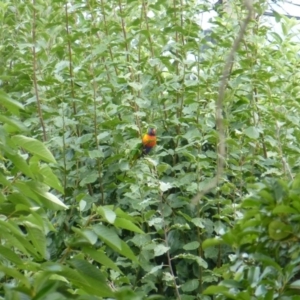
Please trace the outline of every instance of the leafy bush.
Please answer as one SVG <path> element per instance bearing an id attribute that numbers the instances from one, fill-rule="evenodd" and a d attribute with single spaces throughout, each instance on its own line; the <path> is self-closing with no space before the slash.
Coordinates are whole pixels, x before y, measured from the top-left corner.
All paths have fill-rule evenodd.
<path id="1" fill-rule="evenodd" d="M 281 180 L 271 180 L 251 186 L 253 193 L 242 202 L 240 210 L 244 216 L 227 232 L 220 239 L 207 239 L 203 244 L 203 248 L 223 243 L 230 245 L 231 249 L 236 249 L 235 253 L 231 255 L 231 261 L 226 268 L 222 267 L 215 271 L 225 278 L 217 285 L 208 287 L 204 293 L 215 295 L 217 299 L 297 299 L 299 295 L 299 238 L 299 218 L 300 214 L 299 199 L 300 177 L 298 174 L 294 181 L 289 184 Z"/>
<path id="2" fill-rule="evenodd" d="M 70 2 L 50 1 L 17 2 L 5 1 L 0 5 L 1 42 L 0 53 L 0 110 L 0 148 L 1 282 L 0 291 L 3 299 L 173 299 L 211 299 L 211 293 L 228 298 L 245 299 L 249 296 L 269 299 L 287 297 L 297 289 L 296 247 L 288 249 L 296 235 L 297 201 L 292 189 L 281 182 L 262 184 L 266 179 L 279 177 L 285 182 L 292 181 L 299 170 L 298 128 L 299 124 L 299 83 L 298 58 L 299 46 L 293 39 L 296 22 L 276 14 L 277 23 L 282 29 L 280 34 L 262 19 L 263 1 L 257 1 L 254 6 L 256 19 L 251 21 L 232 64 L 223 104 L 223 113 L 226 137 L 225 168 L 218 186 L 194 205 L 191 200 L 206 187 L 216 172 L 219 133 L 216 127 L 215 110 L 220 78 L 227 57 L 245 14 L 244 8 L 238 0 L 233 5 L 234 16 L 221 11 L 211 18 L 209 31 L 203 30 L 199 16 L 215 8 L 206 1 L 92 1 L 84 2 L 75 0 Z M 149 127 L 157 127 L 158 145 L 151 155 L 133 162 L 131 154 Z M 289 194 L 283 204 L 272 192 Z M 274 274 L 279 271 L 280 285 Z"/>

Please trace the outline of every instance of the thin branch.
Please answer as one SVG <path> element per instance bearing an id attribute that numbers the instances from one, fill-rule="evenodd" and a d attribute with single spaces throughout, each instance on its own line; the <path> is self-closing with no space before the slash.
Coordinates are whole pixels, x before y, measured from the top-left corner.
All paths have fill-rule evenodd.
<path id="1" fill-rule="evenodd" d="M 36 74 L 37 70 L 37 64 L 36 49 L 35 45 L 36 41 L 36 17 L 35 0 L 33 0 L 33 11 L 32 30 L 32 41 L 33 47 L 32 45 L 33 63 L 33 81 L 36 99 L 38 113 L 41 125 L 43 134 L 43 141 L 47 140 L 46 130 L 45 126 L 41 107 L 41 103 L 38 90 L 37 78 Z"/>
<path id="2" fill-rule="evenodd" d="M 130 64 L 129 48 L 127 40 L 126 27 L 125 21 L 123 15 L 123 10 L 121 0 L 118 0 L 119 6 L 120 15 L 121 21 L 121 25 L 123 34 L 124 42 L 126 50 L 126 59 L 128 72 L 130 73 L 130 77 L 133 82 L 134 80 L 134 72 Z M 139 110 L 139 106 L 137 105 L 136 101 L 130 101 L 131 107 L 134 109 L 135 113 L 136 124 L 138 127 L 139 131 L 139 135 L 141 138 L 142 134 L 142 128 L 140 118 L 138 115 Z M 133 93 L 135 94 L 135 92 L 133 89 Z"/>
<path id="3" fill-rule="evenodd" d="M 148 1 L 143 0 L 142 4 L 142 8 L 143 12 L 141 15 L 141 20 L 144 22 L 141 22 L 141 24 L 145 23 L 146 25 L 147 32 L 151 33 L 150 32 L 150 29 L 147 15 L 148 11 Z M 151 54 L 151 58 L 154 59 L 155 57 L 153 42 L 151 34 L 150 34 L 147 36 Z M 160 72 L 159 68 L 155 65 L 154 68 L 158 85 L 159 86 L 161 86 Z M 167 111 L 166 106 L 164 101 L 163 103 L 163 107 L 164 121 L 168 120 L 167 119 Z M 164 97 L 163 96 L 163 92 L 160 92 L 160 98 Z M 142 18 L 143 14 L 144 16 L 144 20 Z M 140 48 L 142 47 L 139 47 L 139 51 L 140 53 Z M 140 57 L 139 60 L 140 62 Z"/>
<path id="4" fill-rule="evenodd" d="M 163 221 L 163 225 L 164 239 L 165 245 L 168 249 L 166 253 L 167 256 L 168 266 L 170 273 L 173 279 L 173 282 L 175 291 L 177 298 L 177 300 L 181 300 L 181 296 L 177 285 L 176 278 L 172 265 L 172 259 L 170 255 L 170 247 L 168 242 L 168 238 L 167 234 L 168 232 L 163 212 L 162 211 L 161 216 Z M 163 207 L 163 201 L 164 195 L 163 197 L 163 192 L 160 191 L 161 204 Z"/>
<path id="5" fill-rule="evenodd" d="M 105 8 L 103 0 L 101 0 L 102 17 L 103 19 L 104 29 L 106 36 L 109 36 L 107 23 L 106 19 L 106 15 Z M 109 83 L 110 81 L 111 83 L 111 78 L 110 71 L 105 61 L 105 57 L 101 57 L 101 59 L 106 71 L 106 75 Z M 108 49 L 110 56 L 110 58 L 112 62 L 114 61 L 112 51 L 111 45 L 109 43 L 108 48 Z M 92 19 L 93 19 L 94 27 L 95 29 L 96 27 L 96 23 L 95 25 L 96 19 L 94 13 L 91 13 Z M 113 67 L 115 71 L 116 76 L 118 77 L 118 70 L 115 64 L 113 64 Z M 96 34 L 101 44 L 101 37 L 99 33 L 97 30 Z M 89 0 L 88 3 L 91 12 L 93 11 Z M 122 117 L 120 113 L 118 113 L 119 120 L 122 121 Z M 111 88 L 114 94 L 118 94 L 117 93 L 113 87 Z"/>
<path id="6" fill-rule="evenodd" d="M 98 120 L 97 100 L 97 87 L 94 69 L 95 62 L 93 58 L 90 66 L 93 78 L 93 82 L 92 86 L 93 90 L 93 103 L 94 113 L 93 117 L 94 129 L 94 136 L 95 142 L 97 149 L 99 149 L 100 143 L 99 144 L 98 133 L 98 123 L 97 118 Z M 100 188 L 101 196 L 101 205 L 104 205 L 104 191 L 102 177 L 102 164 L 100 158 L 98 157 L 96 161 L 97 163 L 98 176 L 98 180 Z"/>
<path id="7" fill-rule="evenodd" d="M 65 6 L 66 25 L 66 29 L 68 45 L 69 66 L 70 83 L 71 87 L 72 104 L 74 116 L 78 115 L 77 114 L 77 110 L 75 102 L 74 80 L 73 72 L 72 53 L 71 43 L 70 39 L 69 24 L 68 4 L 69 3 L 66 3 Z M 77 136 L 80 136 L 79 128 L 77 124 L 76 126 L 76 130 Z"/>
<path id="8" fill-rule="evenodd" d="M 166 253 L 168 262 L 168 266 L 170 271 L 171 277 L 172 275 L 175 290 L 176 294 L 178 300 L 181 300 L 181 296 L 177 285 L 176 280 L 175 274 L 173 269 L 171 259 L 170 253 L 169 249 Z M 168 248 L 170 248 L 167 240 L 167 230 L 164 219 L 163 212 L 162 214 L 163 222 L 163 226 L 165 242 L 165 246 Z"/>
<path id="9" fill-rule="evenodd" d="M 182 116 L 184 101 L 184 96 L 183 96 L 185 93 L 185 86 L 186 85 L 182 84 L 181 98 L 180 103 L 179 117 L 183 117 Z M 180 0 L 180 27 L 183 28 L 184 28 L 183 10 L 183 4 L 182 0 Z M 182 49 L 181 54 L 182 58 L 184 57 L 183 48 L 184 50 L 185 42 L 185 38 L 183 34 L 181 34 L 181 43 Z M 184 60 L 182 60 L 183 68 L 183 74 L 185 74 L 186 65 L 184 62 Z M 184 83 L 184 80 L 183 81 Z"/>
<path id="10" fill-rule="evenodd" d="M 226 60 L 225 65 L 223 70 L 218 93 L 218 97 L 216 103 L 216 126 L 219 138 L 219 141 L 217 149 L 218 160 L 217 161 L 217 168 L 215 177 L 209 182 L 205 188 L 192 199 L 193 205 L 197 204 L 204 195 L 213 189 L 217 187 L 222 176 L 224 171 L 226 148 L 224 122 L 222 114 L 223 108 L 223 104 L 225 93 L 231 70 L 232 63 L 234 59 L 235 54 L 245 34 L 247 27 L 251 20 L 253 12 L 252 0 L 245 0 L 244 2 L 245 6 L 248 11 L 247 15 L 233 44 L 229 54 Z"/>
<path id="11" fill-rule="evenodd" d="M 106 13 L 104 4 L 103 0 L 101 0 L 101 6 L 103 22 L 104 26 L 104 30 L 107 37 L 111 35 L 109 33 L 108 31 L 108 27 L 106 17 Z M 108 48 L 110 56 L 112 63 L 114 60 L 112 50 L 110 43 L 109 42 Z M 104 65 L 107 71 L 107 76 L 110 83 L 110 73 L 109 73 L 107 65 L 104 62 Z M 118 70 L 115 64 L 113 64 L 113 67 L 115 71 L 116 76 L 118 76 Z M 101 38 L 99 32 L 96 33 L 99 40 L 100 42 L 101 40 Z M 95 19 L 94 14 L 92 14 L 93 19 Z"/>
<path id="12" fill-rule="evenodd" d="M 282 165 L 285 176 L 288 175 L 289 179 L 288 177 L 289 180 L 294 180 L 294 177 L 291 171 L 291 169 L 289 165 L 284 156 L 283 149 L 280 136 L 280 127 L 278 122 L 277 121 L 275 122 L 276 126 L 276 135 L 278 142 L 278 148 L 281 158 Z"/>
<path id="13" fill-rule="evenodd" d="M 61 110 L 60 111 L 62 119 L 62 140 L 63 148 L 62 152 L 63 152 L 62 158 L 63 162 L 63 185 L 64 191 L 63 195 L 65 201 L 66 200 L 67 184 L 67 169 L 66 152 L 67 152 L 66 139 L 65 133 L 66 133 L 65 114 L 65 104 L 62 100 L 61 106 Z"/>
<path id="14" fill-rule="evenodd" d="M 159 189 L 160 202 L 161 206 L 161 215 L 163 226 L 164 240 L 165 246 L 169 249 L 166 251 L 167 261 L 168 261 L 167 265 L 168 267 L 173 280 L 174 287 L 177 300 L 181 300 L 181 296 L 177 285 L 175 273 L 172 264 L 172 259 L 170 253 L 170 248 L 168 241 L 168 231 L 163 211 L 164 199 L 164 193 Z M 152 169 L 149 165 L 149 170 L 152 175 L 154 175 L 154 176 L 157 181 L 157 186 L 159 186 L 159 176 L 158 176 L 156 168 Z M 142 199 L 144 199 L 143 196 Z"/>
<path id="15" fill-rule="evenodd" d="M 174 60 L 174 64 L 176 67 L 176 72 L 177 80 L 179 77 L 179 63 L 178 59 L 179 55 L 178 51 L 179 37 L 178 31 L 176 28 L 175 35 L 176 47 L 175 52 L 177 53 L 174 53 L 177 59 Z M 177 105 L 176 114 L 177 118 L 180 118 L 180 106 L 181 108 L 180 101 L 179 93 L 177 90 L 176 95 L 176 101 Z M 174 18 L 176 21 L 177 19 L 177 11 L 176 0 L 173 0 Z M 176 125 L 177 135 L 180 135 L 180 124 L 178 123 L 177 127 Z M 177 148 L 178 142 L 178 141 L 177 139 L 176 146 Z"/>
<path id="16" fill-rule="evenodd" d="M 257 87 L 254 87 L 253 91 L 254 95 L 254 99 L 255 99 L 254 103 L 256 110 L 257 115 L 258 117 L 257 124 L 254 125 L 256 125 L 260 123 L 261 122 L 260 117 L 260 113 L 257 105 L 258 99 L 258 94 Z M 263 133 L 260 133 L 261 142 L 264 156 L 265 159 L 269 158 L 268 157 L 266 145 L 264 135 Z M 253 117 L 255 123 L 255 118 L 253 115 Z"/>

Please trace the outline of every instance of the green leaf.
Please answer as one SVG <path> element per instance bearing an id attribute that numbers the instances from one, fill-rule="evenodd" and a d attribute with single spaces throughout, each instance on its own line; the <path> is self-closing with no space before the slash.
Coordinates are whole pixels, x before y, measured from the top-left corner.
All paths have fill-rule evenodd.
<path id="1" fill-rule="evenodd" d="M 269 225 L 269 234 L 272 239 L 277 240 L 281 240 L 287 238 L 291 233 L 292 235 L 292 227 L 278 220 L 273 220 Z"/>
<path id="2" fill-rule="evenodd" d="M 19 180 L 13 183 L 13 185 L 14 187 L 18 189 L 18 190 L 22 196 L 25 196 L 33 200 L 38 204 L 41 205 L 41 203 L 40 199 L 36 193 L 34 191 L 29 183 L 30 182 L 24 182 Z"/>
<path id="3" fill-rule="evenodd" d="M 139 91 L 142 89 L 142 85 L 140 83 L 136 82 L 131 82 L 127 84 L 132 87 L 134 90 Z"/>
<path id="4" fill-rule="evenodd" d="M 9 111 L 15 115 L 19 115 L 19 110 L 24 110 L 24 108 L 22 104 L 10 98 L 7 94 L 2 91 L 0 91 L 0 104 L 6 107 Z"/>
<path id="5" fill-rule="evenodd" d="M 97 241 L 98 240 L 97 236 L 92 230 L 86 229 L 79 229 L 75 227 L 72 227 L 72 230 L 80 236 L 84 238 L 92 245 L 94 245 Z"/>
<path id="6" fill-rule="evenodd" d="M 295 189 L 296 190 L 300 189 L 300 174 L 297 174 L 294 179 L 292 185 L 292 189 Z"/>
<path id="7" fill-rule="evenodd" d="M 25 278 L 27 277 L 25 276 L 16 270 L 17 269 L 7 267 L 3 265 L 0 265 L 0 272 L 4 273 L 6 276 L 11 277 L 16 280 L 16 279 L 18 280 L 28 288 L 30 288 L 30 283 L 29 279 Z"/>
<path id="8" fill-rule="evenodd" d="M 190 221 L 196 226 L 203 229 L 204 227 L 205 229 L 205 225 L 203 223 L 203 219 L 201 218 L 194 218 Z"/>
<path id="9" fill-rule="evenodd" d="M 20 135 L 16 135 L 12 137 L 12 139 L 16 145 L 23 148 L 32 154 L 47 162 L 57 163 L 56 162 L 56 161 L 52 154 L 46 147 L 43 143 L 35 139 L 28 137 L 27 137 Z"/>
<path id="10" fill-rule="evenodd" d="M 247 128 L 246 128 L 244 132 L 249 138 L 254 139 L 258 139 L 259 137 L 259 132 L 256 127 L 251 126 Z"/>
<path id="11" fill-rule="evenodd" d="M 206 239 L 202 244 L 202 246 L 203 250 L 209 247 L 217 246 L 224 243 L 224 241 L 222 239 L 218 238 L 209 238 L 211 239 Z"/>
<path id="12" fill-rule="evenodd" d="M 202 257 L 198 256 L 194 256 L 194 259 L 191 255 L 191 257 L 188 258 L 191 259 L 192 259 L 196 261 L 199 266 L 205 268 L 205 269 L 208 268 L 208 264 L 207 263 Z"/>
<path id="13" fill-rule="evenodd" d="M 199 248 L 200 244 L 199 242 L 195 241 L 188 243 L 185 245 L 183 247 L 184 250 L 194 250 L 198 248 Z"/>
<path id="14" fill-rule="evenodd" d="M 165 245 L 162 244 L 158 244 L 154 249 L 154 256 L 160 256 L 167 252 L 167 250 L 168 252 L 170 248 L 165 246 Z"/>
<path id="15" fill-rule="evenodd" d="M 182 285 L 181 286 L 182 291 L 185 292 L 191 292 L 197 289 L 199 285 L 199 280 L 197 279 L 194 279 L 190 280 L 186 282 Z"/>
<path id="16" fill-rule="evenodd" d="M 282 19 L 282 15 L 277 12 L 277 11 L 273 9 L 272 12 L 274 16 L 277 23 L 279 23 Z"/>
<path id="17" fill-rule="evenodd" d="M 24 224 L 26 227 L 28 233 L 28 237 L 36 249 L 44 259 L 49 259 L 49 255 L 47 252 L 46 242 L 46 238 L 45 233 L 40 230 L 37 226 L 28 222 L 24 222 Z"/>
<path id="18" fill-rule="evenodd" d="M 220 286 L 212 285 L 210 286 L 206 289 L 203 291 L 204 296 L 205 295 L 210 295 L 223 294 L 223 293 L 228 291 L 228 288 L 224 286 Z"/>
<path id="19" fill-rule="evenodd" d="M 92 172 L 86 176 L 81 180 L 80 185 L 81 187 L 87 185 L 85 184 L 93 183 L 97 180 L 99 175 L 98 174 L 95 170 L 94 172 Z"/>
<path id="20" fill-rule="evenodd" d="M 77 268 L 83 268 L 76 270 L 63 266 L 43 266 L 47 270 L 51 270 L 55 274 L 61 275 L 69 281 L 73 283 L 75 287 L 81 288 L 86 294 L 91 295 L 96 295 L 100 297 L 112 297 L 113 293 L 107 286 L 104 282 L 97 280 L 90 276 L 90 271 L 94 273 L 94 268 L 90 264 L 86 262 L 82 263 L 82 260 L 76 261 L 71 261 L 71 264 Z M 97 271 L 97 278 L 99 274 Z"/>
<path id="21" fill-rule="evenodd" d="M 100 282 L 105 283 L 106 279 L 104 275 L 101 273 L 99 269 L 85 260 L 79 259 L 72 259 L 70 262 L 71 265 L 75 267 L 78 271 L 86 276 L 90 277 L 96 280 L 101 284 L 102 283 Z"/>
<path id="22" fill-rule="evenodd" d="M 7 131 L 10 132 L 23 132 L 28 130 L 24 125 L 24 124 L 19 121 L 14 119 L 11 117 L 9 118 L 3 115 L 0 115 L 0 122 L 6 124 L 11 127 L 11 129 L 7 128 Z"/>
<path id="23" fill-rule="evenodd" d="M 57 210 L 62 209 L 68 209 L 68 206 L 63 203 L 60 199 L 53 194 L 49 192 L 41 185 L 36 182 L 34 182 L 30 181 L 32 182 L 27 182 L 26 184 L 35 194 L 39 196 L 39 201 L 45 205 L 47 207 L 51 209 Z"/>
<path id="24" fill-rule="evenodd" d="M 172 186 L 171 184 L 167 182 L 167 183 L 160 181 L 160 185 L 159 187 L 162 192 L 165 192 L 173 187 Z"/>
<path id="25" fill-rule="evenodd" d="M 138 264 L 139 262 L 137 258 L 134 254 L 130 247 L 123 241 L 121 241 L 121 251 L 119 251 L 120 254 L 130 259 L 134 262 Z"/>
<path id="26" fill-rule="evenodd" d="M 121 228 L 129 230 L 135 232 L 143 234 L 145 233 L 138 227 L 135 224 L 128 220 L 121 218 L 117 218 L 114 223 L 115 226 Z"/>
<path id="27" fill-rule="evenodd" d="M 115 222 L 116 218 L 116 213 L 111 209 L 107 206 L 100 206 L 102 207 L 98 207 L 97 212 L 103 217 L 110 223 L 113 224 Z"/>
<path id="28" fill-rule="evenodd" d="M 10 224 L 9 222 L 5 222 L 0 220 L 0 228 L 2 239 L 7 241 L 7 243 L 12 243 L 10 244 L 14 247 L 18 249 L 23 253 L 27 255 L 33 255 L 36 259 L 40 259 L 40 257 L 37 253 L 36 250 L 28 240 L 23 235 L 20 231 L 19 228 L 16 228 L 16 224 Z"/>
<path id="29" fill-rule="evenodd" d="M 0 182 L 3 186 L 10 187 L 11 185 L 11 183 L 8 179 L 7 181 L 6 175 L 5 177 L 1 171 L 0 169 Z"/>
<path id="30" fill-rule="evenodd" d="M 88 152 L 89 154 L 89 156 L 91 159 L 100 158 L 104 157 L 104 153 L 100 150 L 92 150 Z"/>
<path id="31" fill-rule="evenodd" d="M 117 248 L 119 252 L 120 251 L 122 250 L 122 245 L 121 240 L 113 229 L 107 227 L 99 224 L 92 227 L 94 231 L 105 243 L 114 248 Z"/>
<path id="32" fill-rule="evenodd" d="M 0 245 L 0 256 L 1 256 L 6 259 L 19 266 L 20 266 L 24 263 L 23 262 L 15 252 L 6 247 Z"/>
<path id="33" fill-rule="evenodd" d="M 300 290 L 300 280 L 296 280 L 292 282 L 289 286 L 290 288 Z"/>
<path id="34" fill-rule="evenodd" d="M 298 214 L 297 210 L 296 210 L 293 208 L 289 206 L 283 205 L 280 205 L 276 206 L 273 210 L 273 214 Z"/>
<path id="35" fill-rule="evenodd" d="M 90 134 L 85 134 L 81 136 L 76 140 L 76 144 L 82 144 L 88 142 L 93 138 L 93 134 L 89 133 Z"/>
<path id="36" fill-rule="evenodd" d="M 10 153 L 6 151 L 6 156 L 15 164 L 16 168 L 17 168 L 27 176 L 31 178 L 34 178 L 34 175 L 31 170 L 29 166 L 23 157 L 16 153 L 12 152 Z"/>
<path id="37" fill-rule="evenodd" d="M 100 250 L 96 250 L 92 248 L 84 247 L 82 250 L 84 253 L 88 255 L 93 259 L 99 263 L 103 265 L 120 273 L 122 273 L 122 272 L 114 262 L 106 255 L 104 251 Z"/>
<path id="38" fill-rule="evenodd" d="M 135 221 L 135 218 L 132 216 L 128 214 L 122 210 L 120 209 L 122 208 L 117 207 L 115 210 L 115 212 L 117 216 L 122 218 L 125 219 L 129 220 L 133 222 Z"/>
<path id="39" fill-rule="evenodd" d="M 55 189 L 63 194 L 64 192 L 64 190 L 60 182 L 55 174 L 53 173 L 51 168 L 47 165 L 44 165 L 40 167 L 40 174 L 44 175 L 43 176 L 43 182 L 49 186 Z"/>

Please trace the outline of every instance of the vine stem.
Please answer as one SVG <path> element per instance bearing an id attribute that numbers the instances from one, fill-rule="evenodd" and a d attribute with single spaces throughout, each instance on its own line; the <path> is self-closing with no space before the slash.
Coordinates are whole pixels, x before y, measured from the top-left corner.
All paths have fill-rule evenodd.
<path id="1" fill-rule="evenodd" d="M 37 73 L 37 65 L 36 46 L 35 48 L 36 40 L 36 17 L 35 0 L 33 0 L 33 11 L 32 30 L 32 39 L 33 47 L 32 45 L 33 63 L 33 81 L 36 98 L 37 106 L 38 113 L 43 134 L 43 141 L 45 142 L 47 139 L 46 130 L 42 112 L 41 105 L 41 101 L 39 95 L 37 80 L 36 71 Z"/>
<path id="2" fill-rule="evenodd" d="M 235 54 L 245 34 L 247 28 L 252 18 L 253 10 L 252 0 L 245 0 L 244 3 L 247 10 L 247 15 L 242 24 L 239 32 L 237 36 L 234 41 L 228 56 L 225 62 L 220 82 L 218 93 L 218 97 L 216 103 L 216 109 L 215 113 L 216 117 L 216 125 L 219 141 L 217 148 L 217 168 L 215 177 L 208 182 L 207 186 L 192 199 L 192 202 L 195 206 L 203 196 L 213 189 L 216 188 L 224 172 L 225 159 L 226 153 L 226 146 L 224 122 L 222 114 L 223 108 L 223 103 L 225 95 L 225 92 L 231 72 Z"/>

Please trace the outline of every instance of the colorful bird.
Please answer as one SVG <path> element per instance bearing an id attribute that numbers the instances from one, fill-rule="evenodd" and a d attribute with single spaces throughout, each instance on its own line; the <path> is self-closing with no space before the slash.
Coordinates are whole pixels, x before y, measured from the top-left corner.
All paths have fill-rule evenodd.
<path id="1" fill-rule="evenodd" d="M 131 150 L 130 155 L 131 166 L 137 159 L 138 159 L 144 156 L 145 155 L 147 155 L 156 144 L 156 131 L 154 128 L 150 128 L 148 131 L 148 133 L 144 135 L 141 141 L 141 143 L 138 143 L 135 148 Z"/>
<path id="2" fill-rule="evenodd" d="M 150 128 L 147 133 L 143 136 L 142 141 L 143 148 L 142 149 L 142 155 L 148 154 L 151 150 L 152 148 L 156 146 L 157 141 L 156 136 L 156 129 L 152 128 Z"/>

